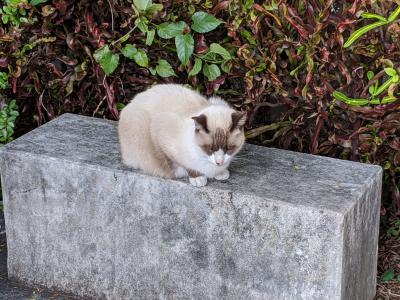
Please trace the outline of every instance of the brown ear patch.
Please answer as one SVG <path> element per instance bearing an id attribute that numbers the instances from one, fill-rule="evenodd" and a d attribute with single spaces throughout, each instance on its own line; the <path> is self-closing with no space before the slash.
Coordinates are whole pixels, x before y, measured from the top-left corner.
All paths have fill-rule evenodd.
<path id="1" fill-rule="evenodd" d="M 247 117 L 247 113 L 245 112 L 236 112 L 232 113 L 232 124 L 230 130 L 231 131 L 235 130 L 234 129 L 243 127 L 246 121 Z"/>
<path id="2" fill-rule="evenodd" d="M 207 133 L 209 133 L 209 131 L 207 125 L 207 117 L 203 114 L 201 114 L 201 115 L 193 117 L 192 116 L 193 121 L 194 119 L 195 125 L 196 130 L 203 130 Z"/>

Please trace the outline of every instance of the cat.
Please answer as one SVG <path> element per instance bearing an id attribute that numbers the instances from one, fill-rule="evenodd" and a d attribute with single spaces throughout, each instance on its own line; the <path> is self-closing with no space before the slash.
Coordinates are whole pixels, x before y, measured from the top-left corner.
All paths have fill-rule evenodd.
<path id="1" fill-rule="evenodd" d="M 189 177 L 189 182 L 196 187 L 206 186 L 208 177 L 218 180 L 227 180 L 230 175 L 228 167 L 234 157 L 242 147 L 245 141 L 244 130 L 244 125 L 246 121 L 246 113 L 236 111 L 219 97 L 212 97 L 208 100 L 193 90 L 177 84 L 160 84 L 136 95 L 133 99 L 121 112 L 118 128 L 118 132 L 123 163 L 130 167 L 141 170 L 148 174 L 166 178 L 178 178 Z"/>

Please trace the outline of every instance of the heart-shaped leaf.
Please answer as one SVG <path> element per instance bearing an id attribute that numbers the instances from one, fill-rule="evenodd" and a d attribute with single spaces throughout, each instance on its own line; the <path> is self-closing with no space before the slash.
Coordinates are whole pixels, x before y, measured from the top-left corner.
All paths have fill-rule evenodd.
<path id="1" fill-rule="evenodd" d="M 105 73 L 107 75 L 109 75 L 115 71 L 119 64 L 119 55 L 117 54 L 113 54 L 110 49 L 108 45 L 106 45 L 101 48 L 95 51 L 94 55 L 93 55 L 96 61 L 97 62 L 98 62 Z"/>
<path id="2" fill-rule="evenodd" d="M 213 53 L 219 54 L 221 56 L 226 60 L 232 59 L 230 54 L 225 48 L 220 45 L 216 43 L 212 43 L 210 46 L 209 51 Z"/>
<path id="3" fill-rule="evenodd" d="M 390 269 L 386 270 L 382 276 L 381 280 L 384 281 L 389 281 L 393 280 L 395 276 L 395 272 L 394 269 Z"/>
<path id="4" fill-rule="evenodd" d="M 139 66 L 144 67 L 148 67 L 148 57 L 146 53 L 143 49 L 138 49 L 137 53 L 135 54 L 133 58 L 134 60 Z"/>
<path id="5" fill-rule="evenodd" d="M 397 71 L 395 69 L 391 68 L 384 68 L 385 73 L 390 76 L 392 77 L 397 75 Z"/>
<path id="6" fill-rule="evenodd" d="M 134 0 L 134 4 L 136 8 L 140 11 L 146 11 L 146 9 L 150 6 L 152 1 L 150 0 Z"/>
<path id="7" fill-rule="evenodd" d="M 33 7 L 34 6 L 47 2 L 47 0 L 31 0 L 30 3 Z"/>
<path id="8" fill-rule="evenodd" d="M 122 50 L 123 55 L 129 58 L 134 60 L 139 66 L 144 67 L 148 67 L 148 57 L 146 53 L 143 49 L 138 49 L 132 45 L 131 44 L 127 44 Z"/>
<path id="9" fill-rule="evenodd" d="M 156 71 L 159 76 L 163 77 L 167 77 L 176 76 L 176 75 L 170 64 L 166 60 L 160 59 L 156 67 Z"/>
<path id="10" fill-rule="evenodd" d="M 192 24 L 191 28 L 195 31 L 199 33 L 204 33 L 209 32 L 213 30 L 219 26 L 222 22 L 213 16 L 205 12 L 196 12 L 192 17 L 193 24 Z"/>
<path id="11" fill-rule="evenodd" d="M 203 73 L 207 78 L 210 81 L 212 81 L 219 77 L 221 74 L 219 67 L 215 64 L 209 64 L 211 65 L 205 64 L 204 63 L 203 69 Z"/>
<path id="12" fill-rule="evenodd" d="M 133 59 L 134 54 L 138 53 L 136 52 L 138 51 L 136 47 L 135 47 L 131 44 L 126 44 L 122 50 L 122 54 L 126 57 L 132 59 Z"/>
<path id="13" fill-rule="evenodd" d="M 187 34 L 183 35 L 177 35 L 175 38 L 175 43 L 179 60 L 181 61 L 183 65 L 187 65 L 192 54 L 194 49 L 194 40 L 191 34 Z"/>
<path id="14" fill-rule="evenodd" d="M 186 23 L 182 21 L 175 23 L 163 23 L 157 26 L 157 33 L 159 37 L 166 39 L 174 38 L 175 37 L 182 34 L 184 29 L 188 26 L 187 25 Z"/>
<path id="15" fill-rule="evenodd" d="M 160 11 L 163 9 L 163 5 L 161 4 L 151 4 L 146 10 L 146 14 L 147 14 L 151 16 Z"/>

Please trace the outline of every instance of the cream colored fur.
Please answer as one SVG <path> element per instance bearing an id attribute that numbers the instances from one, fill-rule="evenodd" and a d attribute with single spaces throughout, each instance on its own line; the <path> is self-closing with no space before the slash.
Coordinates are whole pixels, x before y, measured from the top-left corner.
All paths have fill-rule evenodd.
<path id="1" fill-rule="evenodd" d="M 240 149 L 244 141 L 243 132 L 238 129 L 229 134 L 229 143 L 237 144 L 237 150 L 231 155 L 226 155 L 224 164 L 220 166 L 216 165 L 214 156 L 205 153 L 200 146 L 212 142 L 210 134 L 216 130 L 220 128 L 228 132 L 232 122 L 232 115 L 235 111 L 219 98 L 213 98 L 209 101 L 194 91 L 179 85 L 165 84 L 167 85 L 157 85 L 144 92 L 139 94 L 122 110 L 118 127 L 120 144 L 123 161 L 126 165 L 143 171 L 152 175 L 169 178 L 186 177 L 189 170 L 194 171 L 200 175 L 195 178 L 190 178 L 190 182 L 196 186 L 202 186 L 206 184 L 208 178 L 226 179 L 230 176 L 227 168 L 232 158 Z M 195 133 L 195 121 L 191 118 L 203 114 L 207 116 L 207 123 L 210 133 L 209 135 L 204 132 Z M 220 154 L 216 152 L 216 156 Z"/>

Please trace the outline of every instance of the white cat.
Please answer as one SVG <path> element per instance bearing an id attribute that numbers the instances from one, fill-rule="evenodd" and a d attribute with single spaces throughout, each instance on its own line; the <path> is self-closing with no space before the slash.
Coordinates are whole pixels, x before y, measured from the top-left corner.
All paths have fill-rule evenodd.
<path id="1" fill-rule="evenodd" d="M 228 167 L 233 157 L 241 148 L 245 140 L 243 126 L 246 120 L 246 113 L 236 111 L 220 98 L 214 97 L 208 100 L 193 90 L 179 85 L 168 84 L 154 86 L 146 91 L 138 94 L 121 112 L 118 129 L 120 143 L 123 162 L 128 166 L 142 170 L 149 174 L 169 178 L 177 178 L 189 176 L 189 180 L 192 185 L 199 187 L 207 184 L 207 178 L 214 178 L 218 180 L 225 180 L 229 178 Z"/>

